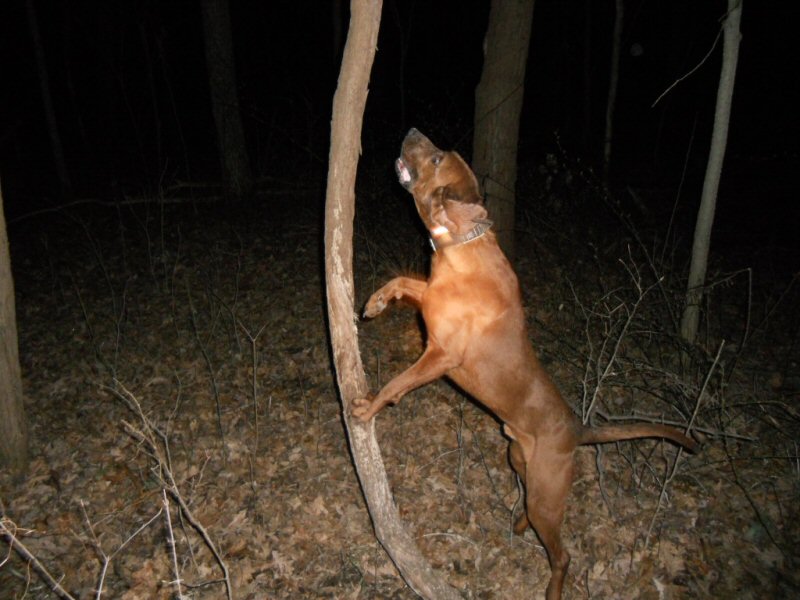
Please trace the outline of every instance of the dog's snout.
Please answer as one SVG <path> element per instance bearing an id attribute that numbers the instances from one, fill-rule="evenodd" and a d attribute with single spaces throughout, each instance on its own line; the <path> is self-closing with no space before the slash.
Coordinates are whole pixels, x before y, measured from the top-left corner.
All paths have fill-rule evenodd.
<path id="1" fill-rule="evenodd" d="M 401 151 L 401 155 L 410 167 L 418 166 L 425 159 L 440 151 L 425 135 L 415 128 L 411 128 L 406 135 L 403 141 Z"/>

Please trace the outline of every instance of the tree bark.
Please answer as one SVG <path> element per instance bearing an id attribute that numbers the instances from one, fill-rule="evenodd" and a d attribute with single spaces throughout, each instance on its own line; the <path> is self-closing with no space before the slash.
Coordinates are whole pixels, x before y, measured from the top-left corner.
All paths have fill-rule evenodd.
<path id="1" fill-rule="evenodd" d="M 17 476 L 23 472 L 28 462 L 28 434 L 24 412 L 16 321 L 14 288 L 10 262 L 10 254 L 3 205 L 2 193 L 0 189 L 0 464 L 7 465 Z"/>
<path id="2" fill-rule="evenodd" d="M 26 0 L 26 9 L 29 28 L 33 43 L 42 99 L 54 161 L 62 195 L 66 197 L 71 195 L 71 183 L 66 165 L 62 143 L 58 129 L 52 97 L 49 85 L 49 78 L 35 8 L 32 0 Z"/>
<path id="3" fill-rule="evenodd" d="M 368 395 L 368 385 L 359 353 L 354 311 L 354 285 L 352 267 L 353 249 L 352 245 L 355 204 L 354 188 L 358 161 L 363 117 L 368 90 L 369 76 L 376 48 L 382 5 L 382 0 L 352 0 L 350 21 L 338 84 L 333 101 L 331 139 L 325 213 L 325 270 L 329 324 L 334 363 L 343 410 L 343 416 L 353 458 L 377 537 L 409 586 L 421 597 L 435 599 L 459 598 L 458 594 L 433 571 L 402 524 L 391 493 L 374 430 L 374 420 L 365 426 L 350 416 L 349 408 L 351 400 Z"/>
<path id="4" fill-rule="evenodd" d="M 615 0 L 615 18 L 612 39 L 612 47 L 609 83 L 606 108 L 603 159 L 603 168 L 604 176 L 607 180 L 609 174 L 613 135 L 613 122 L 618 86 L 620 53 L 624 14 L 624 7 L 623 0 Z"/>
<path id="5" fill-rule="evenodd" d="M 740 25 L 743 0 L 728 0 L 728 12 L 723 25 L 723 51 L 721 72 L 717 95 L 715 115 L 708 161 L 694 235 L 685 306 L 681 321 L 681 335 L 690 345 L 695 342 L 699 323 L 700 305 L 702 301 L 716 201 L 726 148 L 740 39 Z"/>
<path id="6" fill-rule="evenodd" d="M 235 70 L 235 65 L 231 34 L 231 24 L 228 0 L 202 0 L 202 13 L 206 56 L 213 112 L 223 176 L 228 192 L 235 198 L 242 198 L 251 191 L 253 183 L 248 154 L 246 148 L 239 106 Z"/>
<path id="7" fill-rule="evenodd" d="M 481 78 L 475 93 L 475 120 L 472 167 L 481 185 L 500 245 L 511 260 L 514 253 L 515 192 L 520 115 L 524 93 L 524 83 L 532 21 L 534 0 L 492 0 L 487 31 L 484 43 L 484 62 Z"/>

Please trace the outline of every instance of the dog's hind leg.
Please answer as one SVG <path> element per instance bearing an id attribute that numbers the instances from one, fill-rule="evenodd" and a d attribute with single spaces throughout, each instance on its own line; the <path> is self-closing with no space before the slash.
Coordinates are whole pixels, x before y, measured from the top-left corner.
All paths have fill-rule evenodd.
<path id="1" fill-rule="evenodd" d="M 564 549 L 561 537 L 561 528 L 565 512 L 566 503 L 573 477 L 573 453 L 565 453 L 542 447 L 540 442 L 533 453 L 525 453 L 526 473 L 526 506 L 527 518 L 535 530 L 547 552 L 552 574 L 546 593 L 547 600 L 556 600 L 561 598 L 562 589 L 570 559 L 568 552 Z"/>
<path id="2" fill-rule="evenodd" d="M 521 444 L 517 440 L 512 440 L 509 446 L 509 462 L 519 478 L 523 486 L 523 509 L 517 519 L 513 527 L 514 534 L 522 535 L 530 524 L 527 515 L 527 511 L 524 505 L 526 492 L 526 475 L 525 460 Z"/>

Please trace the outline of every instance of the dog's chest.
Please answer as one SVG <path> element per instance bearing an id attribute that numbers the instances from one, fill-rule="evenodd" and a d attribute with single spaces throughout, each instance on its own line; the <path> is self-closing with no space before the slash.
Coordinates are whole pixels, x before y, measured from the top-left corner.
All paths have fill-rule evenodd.
<path id="1" fill-rule="evenodd" d="M 457 272 L 442 264 L 443 268 L 433 269 L 428 286 L 422 300 L 422 312 L 428 333 L 443 344 L 459 346 L 463 343 L 479 341 L 485 331 L 499 321 L 509 316 L 509 310 L 520 304 L 514 289 L 500 273 L 476 269 Z"/>

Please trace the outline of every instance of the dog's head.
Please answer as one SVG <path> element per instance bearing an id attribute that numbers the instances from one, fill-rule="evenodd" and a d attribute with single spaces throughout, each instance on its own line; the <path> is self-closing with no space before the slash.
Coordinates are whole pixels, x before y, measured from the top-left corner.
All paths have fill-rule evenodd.
<path id="1" fill-rule="evenodd" d="M 477 223 L 485 222 L 487 215 L 475 175 L 457 152 L 440 150 L 424 135 L 412 127 L 403 141 L 400 158 L 396 160 L 395 166 L 400 183 L 413 195 L 419 214 L 434 239 L 447 233 L 457 236 L 464 235 L 474 229 Z"/>

